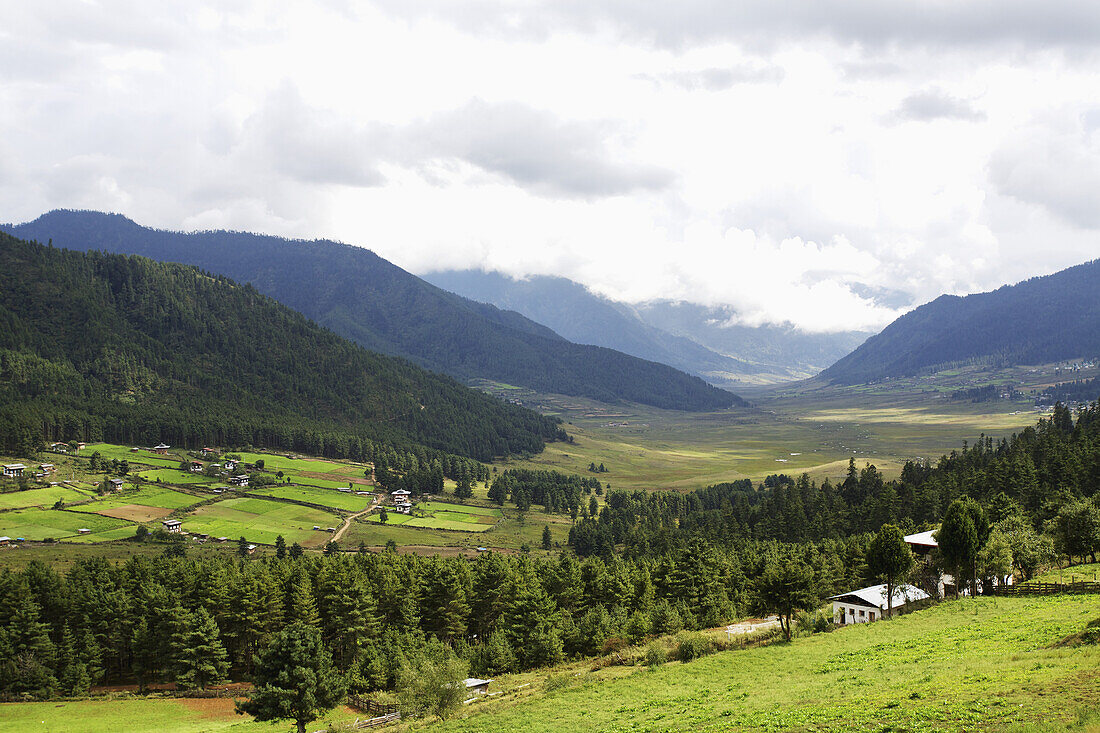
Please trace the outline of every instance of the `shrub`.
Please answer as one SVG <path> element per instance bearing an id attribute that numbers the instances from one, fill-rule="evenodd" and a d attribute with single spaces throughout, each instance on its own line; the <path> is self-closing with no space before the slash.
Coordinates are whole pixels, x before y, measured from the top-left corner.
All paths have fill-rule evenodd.
<path id="1" fill-rule="evenodd" d="M 713 649 L 712 643 L 700 633 L 690 632 L 681 632 L 677 637 L 676 658 L 682 662 L 688 662 L 711 653 Z"/>
<path id="2" fill-rule="evenodd" d="M 646 647 L 645 656 L 645 661 L 647 666 L 651 668 L 664 664 L 668 658 L 667 650 L 662 646 L 656 643 L 651 643 Z"/>
<path id="3" fill-rule="evenodd" d="M 544 691 L 548 693 L 563 689 L 571 685 L 572 680 L 567 674 L 550 674 L 545 680 L 543 684 Z"/>

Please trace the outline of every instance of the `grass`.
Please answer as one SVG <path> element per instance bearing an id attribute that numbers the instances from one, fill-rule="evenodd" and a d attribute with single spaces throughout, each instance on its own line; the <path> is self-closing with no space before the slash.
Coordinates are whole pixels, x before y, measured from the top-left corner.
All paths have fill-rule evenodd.
<path id="1" fill-rule="evenodd" d="M 1090 563 L 1071 566 L 1063 569 L 1054 569 L 1038 574 L 1031 582 L 1062 582 L 1066 583 L 1085 580 L 1089 581 L 1100 580 L 1100 563 Z"/>
<path id="2" fill-rule="evenodd" d="M 140 522 L 146 522 L 166 516 L 174 510 L 196 504 L 205 498 L 157 485 L 147 485 L 136 491 L 126 491 L 116 494 L 112 494 L 96 501 L 72 508 L 76 511 L 89 512 Z"/>
<path id="3" fill-rule="evenodd" d="M 242 452 L 233 454 L 240 455 L 245 462 L 254 463 L 258 460 L 264 460 L 264 471 L 273 473 L 279 470 L 286 472 L 297 472 L 306 471 L 320 473 L 333 473 L 341 475 L 348 475 L 363 476 L 364 467 L 322 459 L 312 458 L 288 458 L 284 455 L 269 453 L 256 453 Z"/>
<path id="4" fill-rule="evenodd" d="M 219 731 L 230 733 L 270 733 L 287 727 L 258 722 L 234 712 L 232 698 L 214 699 L 125 698 L 110 700 L 92 700 L 58 703 L 53 702 L 0 704 L 0 733 L 99 733 L 106 730 L 115 733 L 159 733 L 166 730 L 175 733 L 205 733 Z M 327 723 L 351 720 L 357 716 L 350 709 L 341 707 L 311 725 L 309 730 L 325 729 Z"/>
<path id="5" fill-rule="evenodd" d="M 317 546 L 327 541 L 331 534 L 311 529 L 316 525 L 322 528 L 337 527 L 343 522 L 339 517 L 331 513 L 301 505 L 240 496 L 200 507 L 194 512 L 182 518 L 184 531 L 205 533 L 215 537 L 225 536 L 234 539 L 243 536 L 253 543 L 274 544 L 277 535 L 282 535 L 287 543 L 298 542 L 304 546 Z"/>
<path id="6" fill-rule="evenodd" d="M 346 493 L 333 490 L 298 486 L 275 486 L 248 490 L 252 494 L 277 497 L 316 504 L 352 512 L 359 512 L 369 507 L 373 501 L 373 497 L 359 496 L 353 493 Z"/>
<path id="7" fill-rule="evenodd" d="M 48 538 L 60 539 L 76 536 L 81 528 L 91 529 L 93 534 L 128 526 L 133 532 L 133 525 L 123 520 L 87 513 L 80 513 L 68 511 L 32 508 L 0 513 L 0 535 L 5 535 L 13 538 L 22 537 L 29 540 L 40 540 Z"/>
<path id="8" fill-rule="evenodd" d="M 187 485 L 194 484 L 207 484 L 216 483 L 220 480 L 198 473 L 184 472 L 177 469 L 162 468 L 140 472 L 140 477 L 148 482 L 159 482 L 167 484 Z"/>
<path id="9" fill-rule="evenodd" d="M 95 452 L 99 452 L 104 459 L 109 459 L 125 460 L 132 464 L 177 467 L 182 459 L 177 455 L 162 455 L 143 449 L 134 452 L 127 446 L 105 443 L 93 443 L 88 445 L 76 455 L 82 458 L 88 458 Z"/>
<path id="10" fill-rule="evenodd" d="M 14 509 L 32 507 L 52 507 L 59 499 L 64 501 L 68 504 L 87 500 L 88 496 L 78 491 L 60 485 L 54 486 L 0 494 L 0 509 Z"/>
<path id="11" fill-rule="evenodd" d="M 416 505 L 416 509 L 427 512 L 428 516 L 411 516 L 388 511 L 387 524 L 401 525 L 411 528 L 421 528 L 468 532 L 486 532 L 496 525 L 503 512 L 497 508 L 455 504 L 428 501 Z M 381 524 L 380 514 L 376 512 L 367 517 L 367 521 Z"/>
<path id="12" fill-rule="evenodd" d="M 541 548 L 543 528 L 549 525 L 553 542 L 559 547 L 564 546 L 572 523 L 568 516 L 531 511 L 524 516 L 514 510 L 505 510 L 494 526 L 479 533 L 470 533 L 468 522 L 456 532 L 448 527 L 430 527 L 413 525 L 409 516 L 390 512 L 386 525 L 379 524 L 377 511 L 354 522 L 341 541 L 352 546 L 361 542 L 372 547 L 380 547 L 391 539 L 400 546 L 452 548 L 473 548 L 480 546 L 516 551 L 525 545 L 530 548 Z M 464 507 L 470 509 L 501 511 L 490 507 Z M 437 502 L 429 502 L 449 507 L 454 505 Z"/>
<path id="13" fill-rule="evenodd" d="M 653 669 L 615 667 L 568 676 L 563 688 L 549 693 L 541 681 L 519 690 L 519 677 L 498 679 L 501 697 L 471 704 L 463 718 L 429 726 L 430 730 L 538 733 L 542 731 L 849 730 L 891 730 L 1064 729 L 1084 720 L 1100 723 L 1092 712 L 1100 701 L 1100 647 L 1054 647 L 1057 642 L 1100 615 L 1100 598 L 1093 596 L 962 599 L 886 622 L 856 626 L 784 643 L 716 654 L 687 664 L 672 663 Z"/>

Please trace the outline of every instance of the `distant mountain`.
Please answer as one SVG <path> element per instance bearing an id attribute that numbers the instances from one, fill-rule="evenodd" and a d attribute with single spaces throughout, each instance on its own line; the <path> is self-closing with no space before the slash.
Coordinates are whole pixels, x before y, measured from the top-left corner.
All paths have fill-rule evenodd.
<path id="1" fill-rule="evenodd" d="M 712 351 L 690 339 L 673 335 L 644 323 L 630 307 L 596 295 L 580 284 L 564 278 L 543 276 L 517 280 L 500 273 L 474 270 L 428 272 L 423 277 L 428 282 L 465 297 L 519 313 L 550 328 L 570 341 L 606 347 L 648 360 L 660 362 L 706 378 L 721 381 L 721 374 L 750 374 L 762 371 L 755 365 Z"/>
<path id="2" fill-rule="evenodd" d="M 465 270 L 432 272 L 423 276 L 429 282 L 468 298 L 518 312 L 549 327 L 571 341 L 610 347 L 635 356 L 672 365 L 719 385 L 740 382 L 762 383 L 800 379 L 813 375 L 853 349 L 867 337 L 866 333 L 807 334 L 791 327 L 733 325 L 737 316 L 732 310 L 661 300 L 632 306 L 607 299 L 570 280 L 558 277 L 538 276 L 518 280 L 496 272 Z"/>
<path id="3" fill-rule="evenodd" d="M 159 260 L 189 264 L 254 285 L 257 289 L 349 339 L 378 352 L 405 357 L 422 366 L 466 380 L 481 378 L 609 402 L 627 400 L 669 409 L 710 410 L 745 404 L 739 397 L 668 366 L 646 361 L 606 348 L 575 344 L 523 316 L 452 294 L 427 283 L 365 249 L 328 241 L 295 241 L 269 236 L 219 231 L 186 234 L 145 228 L 122 216 L 94 212 L 54 211 L 26 224 L 0 227 L 17 236 L 75 249 L 137 254 Z"/>
<path id="4" fill-rule="evenodd" d="M 104 440 L 136 444 L 165 440 L 176 445 L 260 445 L 363 460 L 373 457 L 380 446 L 422 446 L 487 461 L 498 455 L 541 451 L 545 440 L 565 437 L 559 421 L 506 403 L 397 358 L 372 353 L 336 335 L 246 285 L 187 266 L 99 252 L 85 253 L 28 243 L 0 233 L 0 270 L 11 275 L 0 292 L 0 450 L 24 453 L 40 439 Z"/>
<path id="5" fill-rule="evenodd" d="M 909 376 L 958 364 L 979 363 L 1014 365 L 1040 364 L 1100 354 L 1100 259 L 1047 276 L 1038 277 L 990 292 L 961 297 L 944 295 L 902 316 L 850 354 L 822 372 L 821 378 L 840 383 L 862 383 L 889 377 Z"/>

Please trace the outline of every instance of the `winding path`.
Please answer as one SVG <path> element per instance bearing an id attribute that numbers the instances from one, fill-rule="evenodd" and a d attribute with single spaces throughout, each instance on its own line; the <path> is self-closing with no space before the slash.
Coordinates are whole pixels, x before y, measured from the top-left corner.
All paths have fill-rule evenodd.
<path id="1" fill-rule="evenodd" d="M 381 502 L 381 496 L 377 496 L 368 508 L 345 518 L 344 522 L 338 530 L 332 536 L 331 541 L 335 542 L 340 540 L 347 530 L 351 525 L 352 521 L 361 516 L 368 514 L 376 508 Z"/>

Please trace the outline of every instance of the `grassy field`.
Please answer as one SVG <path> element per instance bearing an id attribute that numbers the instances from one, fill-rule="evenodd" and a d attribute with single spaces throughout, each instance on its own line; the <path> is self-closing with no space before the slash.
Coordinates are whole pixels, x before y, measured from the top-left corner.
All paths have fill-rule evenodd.
<path id="1" fill-rule="evenodd" d="M 452 548 L 474 548 L 480 546 L 517 551 L 525 545 L 531 549 L 541 548 L 543 527 L 550 526 L 553 542 L 564 547 L 572 522 L 568 516 L 531 511 L 525 515 L 513 510 L 505 510 L 494 526 L 480 533 L 471 533 L 464 525 L 459 532 L 446 527 L 430 527 L 413 525 L 409 516 L 390 512 L 386 525 L 378 523 L 378 514 L 374 513 L 354 522 L 342 539 L 342 544 L 354 546 L 361 542 L 370 547 L 381 547 L 391 539 L 400 546 Z M 467 510 L 473 509 L 494 511 L 493 507 L 478 507 L 466 506 Z M 453 506 L 442 502 L 442 506 Z"/>
<path id="2" fill-rule="evenodd" d="M 216 484 L 220 480 L 201 474 L 181 471 L 177 469 L 162 468 L 140 472 L 140 477 L 146 481 L 151 482 L 159 482 L 167 484 L 185 485 L 198 484 Z"/>
<path id="3" fill-rule="evenodd" d="M 445 503 L 436 501 L 417 504 L 416 509 L 427 513 L 428 516 L 405 515 L 390 511 L 388 513 L 387 524 L 401 525 L 411 528 L 422 528 L 469 532 L 486 532 L 496 525 L 503 513 L 498 508 Z M 380 514 L 376 512 L 366 518 L 368 522 L 380 523 Z"/>
<path id="4" fill-rule="evenodd" d="M 95 514 L 56 510 L 31 508 L 0 513 L 0 534 L 14 538 L 21 537 L 31 540 L 40 540 L 48 538 L 61 539 L 78 535 L 78 529 L 87 528 L 96 533 L 127 527 L 133 532 L 133 525 L 123 520 L 102 516 Z"/>
<path id="5" fill-rule="evenodd" d="M 60 485 L 51 487 L 39 488 L 0 494 L 0 509 L 14 509 L 32 507 L 51 507 L 60 499 L 68 504 L 88 500 L 88 496 L 78 491 Z"/>
<path id="6" fill-rule="evenodd" d="M 851 387 L 823 385 L 813 381 L 777 387 L 751 395 L 755 407 L 707 413 L 686 413 L 632 405 L 607 405 L 583 399 L 511 389 L 506 396 L 563 418 L 575 444 L 553 443 L 538 457 L 497 462 L 498 470 L 513 467 L 544 468 L 586 475 L 589 462 L 602 463 L 610 470 L 598 478 L 620 489 L 690 489 L 743 478 L 758 480 L 771 473 L 809 473 L 814 479 L 843 478 L 850 456 L 861 466 L 872 462 L 888 477 L 896 476 L 907 459 L 935 459 L 984 434 L 999 438 L 1033 425 L 1041 415 L 1025 395 L 1049 382 L 1070 379 L 1050 366 L 1001 370 L 961 369 L 930 376 Z M 1025 396 L 1018 399 L 976 403 L 949 400 L 949 392 L 990 383 L 1014 384 Z"/>
<path id="7" fill-rule="evenodd" d="M 1060 569 L 1049 570 L 1036 576 L 1032 581 L 1036 582 L 1062 582 L 1066 583 L 1085 580 L 1089 581 L 1100 580 L 1100 563 L 1089 563 L 1076 565 Z"/>
<path id="8" fill-rule="evenodd" d="M 544 682 L 529 675 L 497 679 L 498 698 L 480 700 L 459 714 L 466 717 L 427 727 L 434 731 L 552 732 L 563 731 L 889 730 L 893 731 L 1052 730 L 1100 728 L 1095 706 L 1100 703 L 1100 647 L 1057 647 L 1057 643 L 1100 615 L 1100 598 L 1093 596 L 963 599 L 895 619 L 745 650 L 720 653 L 687 664 L 671 663 L 657 668 L 611 667 L 593 673 L 584 667 L 557 673 L 557 690 L 547 693 Z"/>
<path id="9" fill-rule="evenodd" d="M 264 460 L 264 470 L 273 473 L 279 470 L 289 473 L 309 472 L 334 474 L 359 477 L 363 475 L 364 468 L 357 465 L 315 458 L 288 458 L 284 455 L 269 453 L 246 453 L 237 453 L 245 462 L 254 463 L 258 460 Z"/>
<path id="10" fill-rule="evenodd" d="M 146 522 L 166 516 L 174 510 L 202 502 L 203 498 L 162 486 L 152 485 L 143 487 L 136 491 L 125 491 L 119 494 L 112 494 L 96 501 L 72 508 L 77 511 L 90 512 L 138 522 Z"/>
<path id="11" fill-rule="evenodd" d="M 131 447 L 106 443 L 94 443 L 88 445 L 76 455 L 82 458 L 88 458 L 95 452 L 99 452 L 103 458 L 108 459 L 126 460 L 132 464 L 136 463 L 143 465 L 177 467 L 182 459 L 177 455 L 162 455 L 143 449 L 132 451 Z"/>
<path id="12" fill-rule="evenodd" d="M 327 532 L 312 530 L 314 525 L 324 528 L 340 526 L 342 520 L 334 514 L 296 504 L 244 497 L 238 497 L 203 506 L 183 518 L 183 530 L 187 532 L 200 532 L 216 537 L 224 536 L 235 539 L 241 536 L 254 543 L 273 544 L 278 535 L 282 535 L 288 544 L 298 542 L 304 546 L 318 546 L 327 541 L 330 536 Z"/>
<path id="13" fill-rule="evenodd" d="M 0 704 L 0 732 L 37 733 L 100 733 L 105 730 L 114 733 L 159 733 L 166 730 L 175 733 L 211 733 L 215 731 L 231 733 L 267 733 L 282 731 L 287 727 L 253 721 L 250 716 L 236 715 L 231 698 L 205 699 L 132 698 L 115 700 L 95 700 L 59 703 L 18 703 Z M 325 729 L 329 724 L 352 720 L 357 716 L 353 710 L 341 707 L 310 726 L 309 730 Z"/>
<path id="14" fill-rule="evenodd" d="M 274 486 L 248 490 L 252 494 L 277 497 L 311 503 L 351 512 L 358 512 L 368 508 L 373 501 L 373 497 L 359 496 L 353 493 L 346 493 L 333 490 L 299 486 Z"/>

